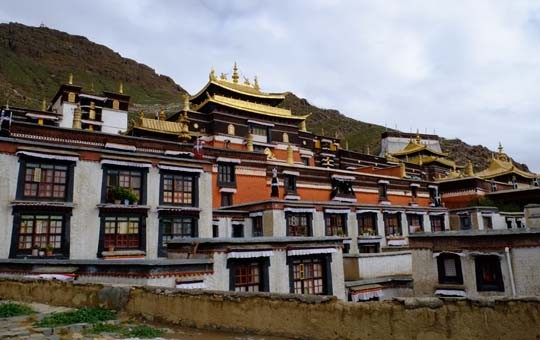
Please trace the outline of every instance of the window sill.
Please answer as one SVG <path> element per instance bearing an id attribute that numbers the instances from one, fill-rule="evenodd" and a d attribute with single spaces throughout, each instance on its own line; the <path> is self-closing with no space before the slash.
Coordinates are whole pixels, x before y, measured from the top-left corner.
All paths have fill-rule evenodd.
<path id="1" fill-rule="evenodd" d="M 382 237 L 379 235 L 359 235 L 358 238 L 361 239 L 369 239 L 380 240 Z"/>
<path id="2" fill-rule="evenodd" d="M 72 202 L 61 201 L 37 200 L 15 200 L 10 202 L 10 205 L 14 207 L 17 206 L 36 206 L 55 207 L 74 208 L 75 204 Z"/>
<path id="3" fill-rule="evenodd" d="M 300 196 L 288 194 L 284 196 L 284 199 L 287 200 L 300 200 L 301 198 Z"/>
<path id="4" fill-rule="evenodd" d="M 440 283 L 435 286 L 436 291 L 437 290 L 441 289 L 442 290 L 464 290 L 465 292 L 465 286 L 462 284 L 456 284 L 444 283 Z"/>
<path id="5" fill-rule="evenodd" d="M 103 251 L 101 254 L 104 260 L 113 260 L 118 259 L 116 260 L 137 259 L 144 259 L 146 254 L 144 251 L 138 250 L 118 250 L 114 251 Z"/>
<path id="6" fill-rule="evenodd" d="M 236 183 L 221 183 L 219 182 L 218 181 L 217 186 L 221 188 L 221 187 L 228 188 L 235 188 L 237 187 Z"/>
<path id="7" fill-rule="evenodd" d="M 381 199 L 379 202 L 380 205 L 391 205 L 391 202 L 385 199 Z"/>

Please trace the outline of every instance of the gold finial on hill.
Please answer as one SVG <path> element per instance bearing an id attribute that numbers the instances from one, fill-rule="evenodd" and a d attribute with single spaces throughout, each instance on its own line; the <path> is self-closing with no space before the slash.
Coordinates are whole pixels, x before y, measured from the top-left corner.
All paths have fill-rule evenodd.
<path id="1" fill-rule="evenodd" d="M 238 83 L 239 77 L 237 64 L 236 62 L 234 63 L 232 79 L 234 83 Z"/>
<path id="2" fill-rule="evenodd" d="M 211 81 L 216 80 L 215 70 L 214 67 L 211 67 L 211 69 L 209 75 L 209 80 Z"/>
<path id="3" fill-rule="evenodd" d="M 258 81 L 258 77 L 256 76 L 254 77 L 254 81 L 253 88 L 258 91 L 260 90 L 260 89 Z"/>
<path id="4" fill-rule="evenodd" d="M 122 94 L 124 93 L 123 88 L 123 82 L 120 82 L 119 84 L 119 88 L 118 92 L 121 94 Z"/>
<path id="5" fill-rule="evenodd" d="M 186 92 L 183 96 L 184 102 L 183 111 L 189 111 L 190 109 L 190 97 Z"/>
<path id="6" fill-rule="evenodd" d="M 145 117 L 144 110 L 140 110 L 139 117 L 140 122 L 142 122 L 142 121 Z"/>
<path id="7" fill-rule="evenodd" d="M 223 72 L 221 72 L 220 77 L 221 80 L 227 80 L 227 74 Z"/>
<path id="8" fill-rule="evenodd" d="M 45 96 L 44 98 L 43 96 L 42 103 L 41 111 L 46 111 L 47 108 Z"/>
<path id="9" fill-rule="evenodd" d="M 420 144 L 421 140 L 419 133 L 419 130 L 417 129 L 416 139 L 416 143 L 419 144 Z"/>
<path id="10" fill-rule="evenodd" d="M 71 73 L 69 74 L 68 83 L 69 85 L 73 85 L 73 74 Z"/>
<path id="11" fill-rule="evenodd" d="M 502 142 L 499 142 L 498 151 L 498 152 L 500 156 L 503 152 L 503 147 L 501 143 Z"/>
<path id="12" fill-rule="evenodd" d="M 244 84 L 250 86 L 251 84 L 250 85 L 250 81 L 247 77 L 243 77 L 244 79 Z"/>
<path id="13" fill-rule="evenodd" d="M 164 121 L 165 121 L 167 117 L 166 116 L 165 112 L 163 108 L 161 108 L 159 112 L 159 120 Z"/>
<path id="14" fill-rule="evenodd" d="M 82 121 L 81 123 L 82 115 L 81 108 L 79 102 L 74 110 L 73 121 L 73 125 L 71 126 L 75 129 L 82 129 Z"/>
<path id="15" fill-rule="evenodd" d="M 473 165 L 471 160 L 469 160 L 467 165 L 466 174 L 469 177 L 475 176 L 474 175 Z"/>

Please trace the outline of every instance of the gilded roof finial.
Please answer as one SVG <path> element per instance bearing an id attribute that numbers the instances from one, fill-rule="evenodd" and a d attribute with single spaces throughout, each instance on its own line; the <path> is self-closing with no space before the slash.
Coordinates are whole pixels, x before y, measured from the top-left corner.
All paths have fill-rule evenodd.
<path id="1" fill-rule="evenodd" d="M 405 178 L 407 176 L 406 173 L 406 167 L 404 162 L 401 162 L 400 165 L 400 176 L 401 178 Z"/>
<path id="2" fill-rule="evenodd" d="M 140 110 L 139 117 L 140 122 L 142 122 L 142 121 L 145 117 L 144 110 Z"/>
<path id="3" fill-rule="evenodd" d="M 165 121 L 167 117 L 166 116 L 165 112 L 163 108 L 161 108 L 159 112 L 159 120 L 164 121 Z"/>
<path id="4" fill-rule="evenodd" d="M 42 106 L 41 111 L 46 111 L 47 108 L 46 103 L 47 105 L 45 97 L 43 97 L 42 102 Z"/>
<path id="5" fill-rule="evenodd" d="M 250 84 L 251 86 L 249 79 L 247 77 L 243 77 L 244 79 L 244 84 L 249 86 Z"/>
<path id="6" fill-rule="evenodd" d="M 254 82 L 253 86 L 255 90 L 259 91 L 260 89 L 258 81 L 258 77 L 256 75 L 254 78 Z"/>
<path id="7" fill-rule="evenodd" d="M 81 118 L 82 120 L 82 114 L 81 110 L 80 105 L 78 102 L 77 105 L 75 109 L 74 108 L 73 122 L 72 127 L 75 129 L 82 129 L 82 123 Z"/>
<path id="8" fill-rule="evenodd" d="M 232 79 L 234 83 L 238 83 L 239 77 L 237 64 L 236 62 L 234 63 Z"/>
<path id="9" fill-rule="evenodd" d="M 502 155 L 503 151 L 503 148 L 501 142 L 499 142 L 498 151 L 499 155 Z"/>
<path id="10" fill-rule="evenodd" d="M 73 74 L 71 73 L 69 74 L 68 83 L 69 85 L 73 85 Z"/>
<path id="11" fill-rule="evenodd" d="M 215 70 L 214 67 L 211 67 L 211 70 L 209 76 L 209 80 L 211 81 L 216 80 Z"/>
<path id="12" fill-rule="evenodd" d="M 227 80 L 227 74 L 223 72 L 221 72 L 220 77 L 221 80 Z"/>
<path id="13" fill-rule="evenodd" d="M 417 129 L 416 139 L 416 143 L 419 144 L 420 144 L 421 140 L 419 133 L 419 130 Z"/>
<path id="14" fill-rule="evenodd" d="M 466 175 L 469 177 L 475 176 L 474 175 L 473 165 L 471 160 L 469 160 L 467 166 L 466 171 Z"/>
<path id="15" fill-rule="evenodd" d="M 189 111 L 190 109 L 190 98 L 188 94 L 186 92 L 183 97 L 184 98 L 184 102 L 183 111 Z"/>
<path id="16" fill-rule="evenodd" d="M 122 94 L 124 93 L 123 88 L 123 82 L 120 82 L 119 84 L 119 88 L 118 92 L 121 94 Z"/>

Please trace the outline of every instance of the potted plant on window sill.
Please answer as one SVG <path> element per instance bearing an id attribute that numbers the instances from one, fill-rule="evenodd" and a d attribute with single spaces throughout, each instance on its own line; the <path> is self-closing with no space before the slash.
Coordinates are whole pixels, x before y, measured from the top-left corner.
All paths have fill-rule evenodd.
<path id="1" fill-rule="evenodd" d="M 133 204 L 137 204 L 139 198 L 137 194 L 133 191 L 128 188 L 119 187 L 115 187 L 110 190 L 111 201 L 112 200 L 113 200 L 115 204 L 122 204 L 126 205 Z"/>
<path id="2" fill-rule="evenodd" d="M 53 254 L 53 252 L 54 248 L 52 244 L 48 244 L 45 249 L 46 255 L 47 256 L 52 256 Z"/>
<path id="3" fill-rule="evenodd" d="M 44 257 L 45 255 L 45 247 L 41 247 L 38 252 L 38 256 L 40 257 Z"/>

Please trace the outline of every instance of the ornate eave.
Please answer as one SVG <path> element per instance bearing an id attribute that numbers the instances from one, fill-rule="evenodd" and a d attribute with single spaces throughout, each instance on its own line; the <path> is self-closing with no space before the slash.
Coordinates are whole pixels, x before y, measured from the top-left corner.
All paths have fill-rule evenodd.
<path id="1" fill-rule="evenodd" d="M 215 85 L 224 89 L 235 92 L 242 95 L 260 98 L 262 99 L 283 100 L 285 99 L 285 94 L 275 94 L 265 93 L 249 85 L 238 83 L 234 83 L 230 81 L 221 79 L 215 79 L 209 81 L 198 93 L 190 97 L 191 102 L 205 93 L 211 85 Z"/>
<path id="2" fill-rule="evenodd" d="M 528 179 L 534 179 L 538 175 L 531 173 L 527 172 L 519 169 L 515 167 L 511 161 L 507 161 L 503 159 L 495 159 L 497 158 L 491 160 L 490 164 L 487 169 L 481 171 L 476 174 L 478 176 L 485 179 L 489 179 L 510 174 L 514 174 Z"/>
<path id="3" fill-rule="evenodd" d="M 449 153 L 439 152 L 430 148 L 426 145 L 411 140 L 409 143 L 403 150 L 392 153 L 390 154 L 393 156 L 405 156 L 417 153 L 424 151 L 443 157 L 447 157 Z"/>

